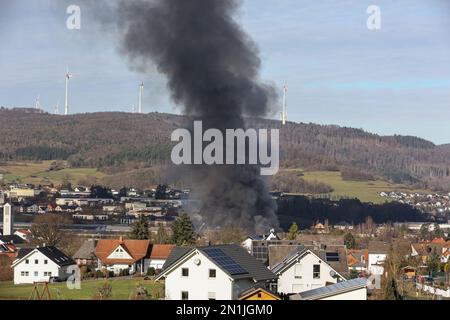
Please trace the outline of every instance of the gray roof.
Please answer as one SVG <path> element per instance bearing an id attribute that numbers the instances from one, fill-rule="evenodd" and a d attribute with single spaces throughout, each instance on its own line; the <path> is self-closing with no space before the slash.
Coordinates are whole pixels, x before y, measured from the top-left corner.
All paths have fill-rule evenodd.
<path id="1" fill-rule="evenodd" d="M 85 241 L 84 241 L 80 248 L 78 250 L 73 256 L 74 259 L 92 259 L 95 257 L 95 253 L 96 241 L 93 239 L 89 239 Z"/>
<path id="2" fill-rule="evenodd" d="M 286 257 L 272 268 L 272 272 L 276 274 L 280 272 L 290 265 L 291 260 L 295 257 L 297 256 L 301 256 L 307 249 L 303 246 L 296 246 Z"/>
<path id="3" fill-rule="evenodd" d="M 289 298 L 292 300 L 314 300 L 321 299 L 343 293 L 363 288 L 367 286 L 367 278 L 357 278 L 350 280 L 341 282 L 331 285 L 299 293 L 294 295 Z"/>
<path id="4" fill-rule="evenodd" d="M 232 244 L 234 245 L 225 245 L 209 246 L 193 248 L 176 247 L 171 253 L 163 267 L 163 269 L 160 275 L 161 277 L 165 272 L 165 271 L 182 258 L 197 249 L 205 255 L 209 256 L 205 249 L 219 249 L 223 251 L 225 255 L 233 260 L 241 267 L 245 269 L 246 273 L 234 275 L 230 274 L 225 269 L 220 268 L 235 280 L 240 279 L 252 278 L 256 281 L 263 281 L 276 279 L 278 277 L 259 261 L 251 255 L 243 248 L 240 246 Z"/>
<path id="5" fill-rule="evenodd" d="M 301 257 L 307 250 L 309 250 L 316 255 L 337 272 L 340 276 L 344 277 L 343 275 L 348 272 L 348 268 L 345 247 L 343 247 L 344 251 L 335 249 L 326 251 L 322 250 L 313 250 L 313 246 L 305 245 L 300 245 L 298 246 L 287 246 L 293 248 L 285 257 L 285 258 L 273 266 L 271 269 L 275 274 L 282 272 L 286 269 L 290 267 L 297 257 Z M 337 253 L 339 258 L 338 261 L 331 261 L 327 259 L 326 254 L 329 253 Z M 283 251 L 287 250 L 286 245 L 283 249 Z M 335 247 L 341 247 L 340 245 Z"/>
<path id="6" fill-rule="evenodd" d="M 20 237 L 16 235 L 0 235 L 0 241 L 7 243 L 16 244 L 21 244 L 25 243 L 25 240 Z"/>
<path id="7" fill-rule="evenodd" d="M 61 267 L 64 266 L 72 265 L 76 264 L 74 260 L 67 256 L 61 251 L 55 247 L 53 246 L 45 246 L 47 247 L 29 248 L 20 249 L 18 255 L 17 259 L 19 260 L 23 258 L 31 252 L 36 249 L 39 251 L 52 261 Z"/>

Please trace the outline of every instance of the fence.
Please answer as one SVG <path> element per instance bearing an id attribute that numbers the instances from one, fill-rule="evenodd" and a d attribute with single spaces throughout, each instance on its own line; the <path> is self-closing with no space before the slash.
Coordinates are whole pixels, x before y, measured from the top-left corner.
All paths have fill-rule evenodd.
<path id="1" fill-rule="evenodd" d="M 432 286 L 424 285 L 417 283 L 416 284 L 416 288 L 420 290 L 422 290 L 431 294 L 441 296 L 446 298 L 450 298 L 450 288 L 449 288 L 446 290 L 435 288 Z"/>

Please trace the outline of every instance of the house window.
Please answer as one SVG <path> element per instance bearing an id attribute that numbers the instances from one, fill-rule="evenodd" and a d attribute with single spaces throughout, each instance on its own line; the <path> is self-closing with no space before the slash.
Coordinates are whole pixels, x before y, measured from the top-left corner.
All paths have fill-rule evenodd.
<path id="1" fill-rule="evenodd" d="M 216 300 L 216 293 L 214 292 L 209 292 L 208 295 L 208 300 Z"/>
<path id="2" fill-rule="evenodd" d="M 38 264 L 38 260 L 36 258 L 34 261 L 35 264 Z"/>
<path id="3" fill-rule="evenodd" d="M 313 279 L 320 279 L 320 265 L 313 265 Z"/>
<path id="4" fill-rule="evenodd" d="M 187 291 L 182 291 L 181 294 L 181 300 L 187 300 L 189 299 L 189 295 Z"/>
<path id="5" fill-rule="evenodd" d="M 300 264 L 296 264 L 294 268 L 295 276 L 296 279 L 302 279 L 302 265 Z"/>
<path id="6" fill-rule="evenodd" d="M 209 278 L 216 278 L 216 269 L 209 269 Z"/>
<path id="7" fill-rule="evenodd" d="M 182 276 L 184 277 L 188 277 L 189 275 L 189 269 L 187 268 L 182 268 Z"/>
<path id="8" fill-rule="evenodd" d="M 44 264 L 48 264 L 48 260 L 44 260 Z"/>
<path id="9" fill-rule="evenodd" d="M 26 259 L 25 262 L 25 264 L 29 264 L 29 259 Z"/>
<path id="10" fill-rule="evenodd" d="M 38 277 L 38 271 L 35 271 L 34 274 L 35 277 Z"/>
<path id="11" fill-rule="evenodd" d="M 23 271 L 21 271 L 21 276 L 25 276 L 25 272 Z"/>
<path id="12" fill-rule="evenodd" d="M 29 276 L 29 272 L 27 270 L 25 273 L 25 276 Z"/>

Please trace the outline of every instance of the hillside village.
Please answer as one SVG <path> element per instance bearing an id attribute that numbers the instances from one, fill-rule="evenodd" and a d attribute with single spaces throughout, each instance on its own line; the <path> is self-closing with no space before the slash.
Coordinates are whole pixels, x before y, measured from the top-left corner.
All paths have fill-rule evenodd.
<path id="1" fill-rule="evenodd" d="M 420 210 L 420 211 L 429 213 L 433 216 L 438 219 L 443 217 L 446 218 L 450 215 L 450 193 L 445 193 L 441 194 L 437 193 L 431 193 L 423 194 L 425 193 L 403 192 L 396 192 L 381 192 L 380 195 L 381 197 L 388 198 L 394 201 L 401 203 L 410 205 Z"/>
<path id="2" fill-rule="evenodd" d="M 317 221 L 310 228 L 300 229 L 295 223 L 287 230 L 268 228 L 264 234 L 251 235 L 235 226 L 212 229 L 196 221 L 195 215 L 188 216 L 184 210 L 193 206 L 189 190 L 179 190 L 160 185 L 144 190 L 133 188 L 113 190 L 100 186 L 49 186 L 37 188 L 31 185 L 9 184 L 2 187 L 0 202 L 3 214 L 0 241 L 0 285 L 9 281 L 19 288 L 37 283 L 56 283 L 71 280 L 80 275 L 81 284 L 96 281 L 100 284 L 111 279 L 141 279 L 162 285 L 163 294 L 154 295 L 148 294 L 144 298 L 187 300 L 316 300 L 339 299 L 343 300 L 410 299 L 422 298 L 435 299 L 450 299 L 450 258 L 449 223 L 419 222 L 376 224 L 370 217 L 363 223 Z M 416 206 L 420 203 L 448 205 L 448 196 L 408 195 L 390 193 L 385 196 Z"/>

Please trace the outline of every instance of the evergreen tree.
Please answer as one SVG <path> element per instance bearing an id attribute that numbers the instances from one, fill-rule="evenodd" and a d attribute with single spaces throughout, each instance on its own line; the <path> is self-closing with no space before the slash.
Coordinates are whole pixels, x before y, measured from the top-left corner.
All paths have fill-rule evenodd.
<path id="1" fill-rule="evenodd" d="M 344 237 L 344 244 L 346 245 L 347 249 L 355 249 L 357 248 L 356 241 L 354 237 L 351 233 L 347 233 Z"/>
<path id="2" fill-rule="evenodd" d="M 296 223 L 294 222 L 293 222 L 289 230 L 288 236 L 288 240 L 296 240 L 298 233 L 298 227 Z"/>
<path id="3" fill-rule="evenodd" d="M 140 215 L 138 221 L 136 221 L 133 225 L 132 230 L 130 236 L 131 239 L 142 240 L 146 240 L 150 239 L 149 228 L 149 226 L 146 218 L 144 215 Z"/>
<path id="4" fill-rule="evenodd" d="M 172 239 L 175 244 L 179 246 L 187 246 L 191 245 L 195 243 L 193 226 L 191 221 L 187 213 L 183 213 L 172 223 L 172 232 L 173 234 Z"/>
<path id="5" fill-rule="evenodd" d="M 437 252 L 435 247 L 429 256 L 428 255 L 427 266 L 431 277 L 433 274 L 440 271 L 440 256 Z"/>

